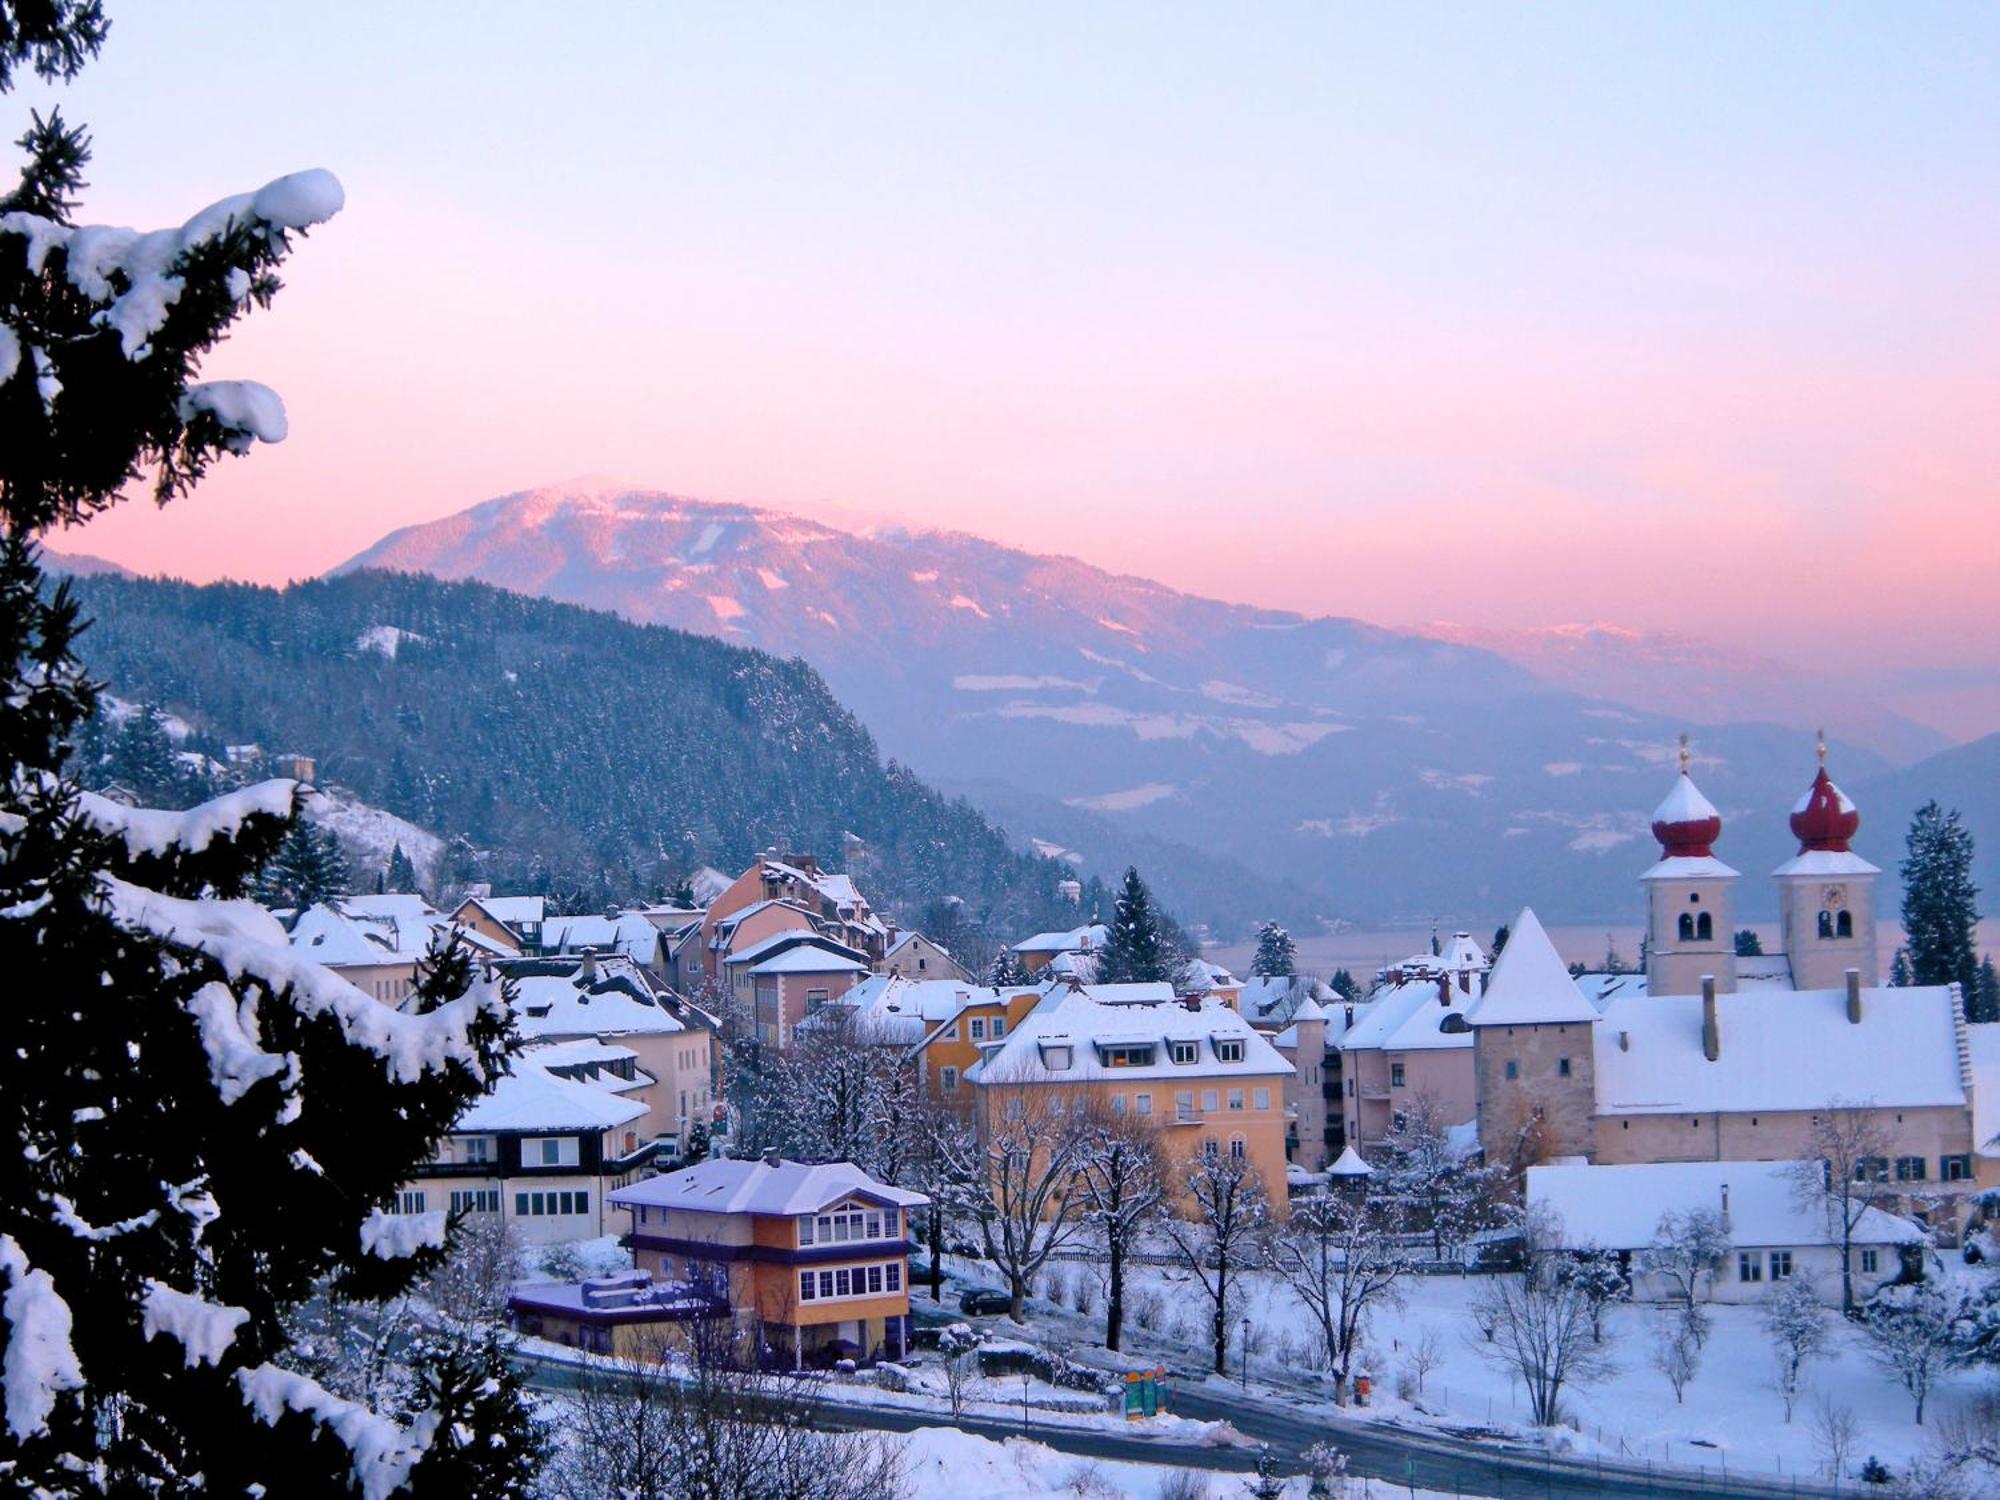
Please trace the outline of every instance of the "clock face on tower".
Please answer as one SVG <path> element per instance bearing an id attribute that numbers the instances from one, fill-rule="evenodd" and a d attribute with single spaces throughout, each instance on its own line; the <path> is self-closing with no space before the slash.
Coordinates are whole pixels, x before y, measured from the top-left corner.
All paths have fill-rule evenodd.
<path id="1" fill-rule="evenodd" d="M 1845 907 L 1845 887 L 1841 885 L 1828 885 L 1823 888 L 1820 903 L 1822 909 L 1835 910 Z"/>

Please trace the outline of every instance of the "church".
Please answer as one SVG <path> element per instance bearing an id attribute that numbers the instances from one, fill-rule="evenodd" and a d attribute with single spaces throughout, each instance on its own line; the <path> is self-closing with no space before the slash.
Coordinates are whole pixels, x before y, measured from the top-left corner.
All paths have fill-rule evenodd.
<path id="1" fill-rule="evenodd" d="M 1851 850 L 1860 812 L 1821 765 L 1789 818 L 1799 850 L 1770 873 L 1778 888 L 1783 954 L 1738 958 L 1732 900 L 1740 874 L 1716 854 L 1724 819 L 1692 779 L 1685 745 L 1678 776 L 1652 818 L 1660 858 L 1640 876 L 1648 907 L 1645 983 L 1590 986 L 1573 981 L 1532 911 L 1523 911 L 1476 1007 L 1470 1011 L 1480 1140 L 1489 1160 L 1518 1167 L 1554 1159 L 1609 1164 L 1717 1161 L 1785 1161 L 1808 1155 L 1815 1116 L 1837 1105 L 1864 1106 L 1888 1145 L 1871 1169 L 1908 1199 L 1975 1188 L 1988 1132 L 1975 1129 L 1977 1056 L 1989 1050 L 1968 1025 L 1957 986 L 1889 987 L 1881 985 L 1874 921 L 1878 868 Z"/>

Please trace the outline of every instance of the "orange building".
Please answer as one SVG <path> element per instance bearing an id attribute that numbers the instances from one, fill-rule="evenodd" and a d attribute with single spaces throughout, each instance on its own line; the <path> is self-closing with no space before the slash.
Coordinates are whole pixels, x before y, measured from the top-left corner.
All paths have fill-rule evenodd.
<path id="1" fill-rule="evenodd" d="M 760 1160 L 710 1160 L 676 1173 L 640 1181 L 611 1194 L 611 1203 L 631 1214 L 631 1239 L 636 1267 L 665 1283 L 713 1288 L 774 1362 L 799 1368 L 840 1358 L 901 1357 L 909 1341 L 908 1257 L 911 1245 L 907 1212 L 931 1201 L 921 1194 L 880 1183 L 851 1163 L 807 1164 L 781 1160 L 774 1153 Z"/>

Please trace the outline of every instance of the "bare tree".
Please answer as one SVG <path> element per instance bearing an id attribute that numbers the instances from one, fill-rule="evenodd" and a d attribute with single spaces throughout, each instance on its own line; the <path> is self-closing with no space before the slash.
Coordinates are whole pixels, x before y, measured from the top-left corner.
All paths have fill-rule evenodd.
<path id="1" fill-rule="evenodd" d="M 1074 1189 L 1082 1134 L 1077 1117 L 1066 1110 L 1059 1094 L 997 1078 L 982 1081 L 983 1127 L 976 1142 L 963 1139 L 946 1143 L 971 1153 L 949 1168 L 954 1181 L 963 1184 L 965 1212 L 980 1234 L 984 1252 L 1008 1280 L 1012 1320 L 1022 1323 L 1029 1286 L 1054 1252 L 1073 1241 L 1082 1230 L 1081 1199 Z"/>
<path id="2" fill-rule="evenodd" d="M 1825 1351 L 1827 1340 L 1825 1311 L 1811 1283 L 1802 1275 L 1795 1274 L 1780 1281 L 1763 1302 L 1763 1324 L 1776 1363 L 1773 1384 L 1783 1401 L 1787 1425 L 1791 1422 L 1800 1390 L 1804 1366 Z"/>
<path id="3" fill-rule="evenodd" d="M 1081 1199 L 1085 1225 L 1106 1254 L 1106 1349 L 1120 1350 L 1125 1312 L 1125 1270 L 1130 1251 L 1146 1227 L 1154 1223 L 1167 1192 L 1167 1173 L 1157 1127 L 1140 1117 L 1095 1111 L 1082 1123 L 1077 1155 L 1076 1192 Z"/>
<path id="4" fill-rule="evenodd" d="M 1247 1157 L 1205 1149 L 1191 1161 L 1185 1177 L 1187 1217 L 1180 1217 L 1177 1205 L 1163 1205 L 1158 1219 L 1163 1231 L 1205 1292 L 1210 1303 L 1214 1371 L 1226 1373 L 1229 1314 L 1239 1275 L 1255 1261 L 1258 1242 L 1271 1216 L 1261 1177 Z"/>
<path id="5" fill-rule="evenodd" d="M 580 1372 L 561 1429 L 562 1449 L 543 1477 L 548 1492 L 558 1500 L 871 1500 L 905 1494 L 896 1450 L 878 1437 L 818 1430 L 814 1385 L 787 1376 L 748 1369 L 736 1337 L 720 1322 L 690 1324 L 684 1348 L 655 1337 L 623 1356 L 593 1360 Z"/>
<path id="6" fill-rule="evenodd" d="M 1487 1341 L 1471 1344 L 1477 1353 L 1520 1377 L 1529 1396 L 1536 1424 L 1554 1426 L 1560 1419 L 1560 1397 L 1566 1385 L 1605 1377 L 1615 1369 L 1615 1363 L 1593 1334 L 1590 1298 L 1574 1284 L 1555 1275 L 1551 1261 L 1545 1257 L 1518 1276 L 1495 1276 L 1474 1301 L 1474 1312 L 1482 1331 L 1491 1330 Z"/>
<path id="7" fill-rule="evenodd" d="M 1863 1325 L 1874 1360 L 1899 1381 L 1914 1402 L 1916 1424 L 1922 1425 L 1928 1395 L 1937 1378 L 1953 1363 L 1959 1342 L 1958 1304 L 1935 1285 L 1929 1282 L 1887 1287 L 1870 1299 L 1865 1308 Z"/>
<path id="8" fill-rule="evenodd" d="M 1869 1209 L 1891 1207 L 1895 1196 L 1889 1175 L 1890 1138 L 1871 1101 L 1834 1100 L 1813 1115 L 1806 1149 L 1793 1174 L 1793 1196 L 1801 1208 L 1822 1213 L 1841 1250 L 1842 1312 L 1852 1313 L 1856 1304 L 1853 1281 L 1854 1234 Z"/>
<path id="9" fill-rule="evenodd" d="M 1452 1142 L 1449 1121 L 1435 1096 L 1421 1091 L 1401 1113 L 1397 1125 L 1382 1142 L 1376 1180 L 1382 1191 L 1403 1201 L 1409 1230 L 1429 1234 L 1434 1258 L 1441 1260 L 1458 1253 L 1470 1235 L 1490 1219 L 1501 1176 L 1500 1170 L 1479 1164 Z"/>
<path id="10" fill-rule="evenodd" d="M 954 1424 L 962 1418 L 971 1383 L 978 1373 L 977 1340 L 968 1329 L 955 1326 L 942 1331 L 938 1345 L 949 1408 Z"/>
<path id="11" fill-rule="evenodd" d="M 1372 1315 L 1383 1306 L 1401 1306 L 1400 1279 L 1411 1270 L 1411 1253 L 1400 1244 L 1406 1213 L 1397 1200 L 1339 1194 L 1302 1199 L 1294 1207 L 1290 1219 L 1269 1236 L 1265 1246 L 1265 1262 L 1316 1322 L 1336 1379 L 1336 1403 L 1346 1405 L 1354 1363 Z"/>
<path id="12" fill-rule="evenodd" d="M 453 1227 L 447 1257 L 424 1285 L 423 1296 L 447 1320 L 466 1326 L 498 1326 L 505 1323 L 508 1298 L 518 1275 L 524 1247 L 515 1223 L 499 1214 L 467 1214 Z"/>
<path id="13" fill-rule="evenodd" d="M 1836 1482 L 1845 1476 L 1849 1462 L 1859 1441 L 1859 1424 L 1851 1408 L 1837 1404 L 1828 1397 L 1822 1396 L 1815 1401 L 1812 1423 L 1813 1441 L 1827 1476 Z"/>
<path id="14" fill-rule="evenodd" d="M 1666 1281 L 1687 1318 L 1692 1318 L 1715 1272 L 1731 1249 L 1730 1231 L 1720 1210 L 1698 1208 L 1694 1209 L 1669 1209 L 1661 1214 L 1652 1242 L 1639 1252 L 1639 1268 Z M 1706 1337 L 1705 1331 L 1697 1327 L 1698 1341 Z"/>
<path id="15" fill-rule="evenodd" d="M 1435 1328 L 1425 1327 L 1409 1345 L 1408 1365 L 1415 1381 L 1417 1396 L 1422 1397 L 1429 1374 L 1443 1363 L 1444 1355 L 1444 1338 Z"/>
<path id="16" fill-rule="evenodd" d="M 1668 1380 L 1680 1405 L 1684 1399 L 1684 1390 L 1697 1373 L 1704 1336 L 1696 1325 L 1703 1316 L 1698 1309 L 1680 1308 L 1661 1316 L 1656 1329 L 1651 1352 L 1653 1366 Z"/>

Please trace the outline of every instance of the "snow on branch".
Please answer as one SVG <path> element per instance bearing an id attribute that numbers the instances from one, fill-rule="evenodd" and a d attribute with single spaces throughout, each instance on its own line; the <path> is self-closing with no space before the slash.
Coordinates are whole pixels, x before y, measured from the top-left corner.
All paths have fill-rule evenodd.
<path id="1" fill-rule="evenodd" d="M 176 850 L 189 854 L 203 853 L 216 838 L 234 839 L 251 817 L 289 818 L 301 783 L 287 778 L 274 778 L 229 793 L 180 812 L 128 807 L 96 793 L 76 792 L 78 814 L 100 832 L 121 837 L 133 857 L 164 856 Z"/>
<path id="2" fill-rule="evenodd" d="M 421 1458 L 433 1428 L 420 1421 L 412 1432 L 354 1402 L 337 1396 L 309 1378 L 267 1363 L 238 1373 L 236 1377 L 245 1400 L 260 1420 L 274 1427 L 288 1411 L 305 1415 L 329 1430 L 353 1454 L 353 1471 L 365 1500 L 383 1500 L 406 1483 L 411 1470 Z"/>
<path id="3" fill-rule="evenodd" d="M 375 1001 L 347 981 L 290 948 L 279 922 L 255 902 L 175 898 L 108 876 L 99 877 L 99 888 L 111 919 L 126 930 L 148 933 L 172 946 L 205 954 L 232 980 L 252 979 L 308 1017 L 332 1014 L 348 1042 L 379 1055 L 396 1081 L 409 1083 L 458 1063 L 480 1082 L 486 1075 L 469 1027 L 482 1012 L 504 1015 L 504 1000 L 497 986 L 476 986 L 465 995 L 425 1014 L 407 1014 Z"/>
<path id="4" fill-rule="evenodd" d="M 262 383 L 244 380 L 226 380 L 191 384 L 178 401 L 177 412 L 183 422 L 192 421 L 198 414 L 208 414 L 227 435 L 225 442 L 231 453 L 247 454 L 254 440 L 272 444 L 284 441 L 288 431 L 285 408 L 279 394 Z"/>
<path id="5" fill-rule="evenodd" d="M 148 1342 L 164 1332 L 182 1344 L 187 1368 L 203 1363 L 217 1365 L 250 1315 L 245 1308 L 213 1304 L 148 1277 L 142 1299 L 143 1333 Z"/>
<path id="6" fill-rule="evenodd" d="M 81 1389 L 84 1383 L 80 1363 L 70 1340 L 73 1323 L 71 1309 L 58 1293 L 49 1272 L 32 1268 L 14 1237 L 0 1234 L 0 1269 L 10 1283 L 0 1307 L 11 1328 L 0 1376 L 8 1430 L 20 1442 L 45 1431 L 60 1392 Z"/>
<path id="7" fill-rule="evenodd" d="M 299 1069 L 295 1055 L 271 1053 L 260 1048 L 255 996 L 239 999 L 225 984 L 205 984 L 185 1006 L 196 1021 L 209 1062 L 211 1080 L 223 1105 L 233 1104 L 258 1081 L 287 1072 L 295 1082 Z"/>
<path id="8" fill-rule="evenodd" d="M 363 1252 L 384 1259 L 404 1259 L 428 1249 L 442 1249 L 446 1242 L 446 1216 L 441 1210 L 412 1214 L 392 1214 L 376 1208 L 360 1227 L 360 1241 Z"/>
<path id="9" fill-rule="evenodd" d="M 190 253 L 236 229 L 246 229 L 279 243 L 287 233 L 326 221 L 344 207 L 344 192 L 333 174 L 317 168 L 277 179 L 256 192 L 229 197 L 207 207 L 178 228 L 146 232 L 111 226 L 68 226 L 39 215 L 18 211 L 0 215 L 0 236 L 21 238 L 30 275 L 40 275 L 50 254 L 60 247 L 65 253 L 65 273 L 72 288 L 102 306 L 92 320 L 96 326 L 116 331 L 127 359 L 143 360 L 152 352 L 152 343 L 186 286 L 178 273 Z M 231 284 L 238 296 L 248 295 L 252 288 L 246 276 Z"/>

